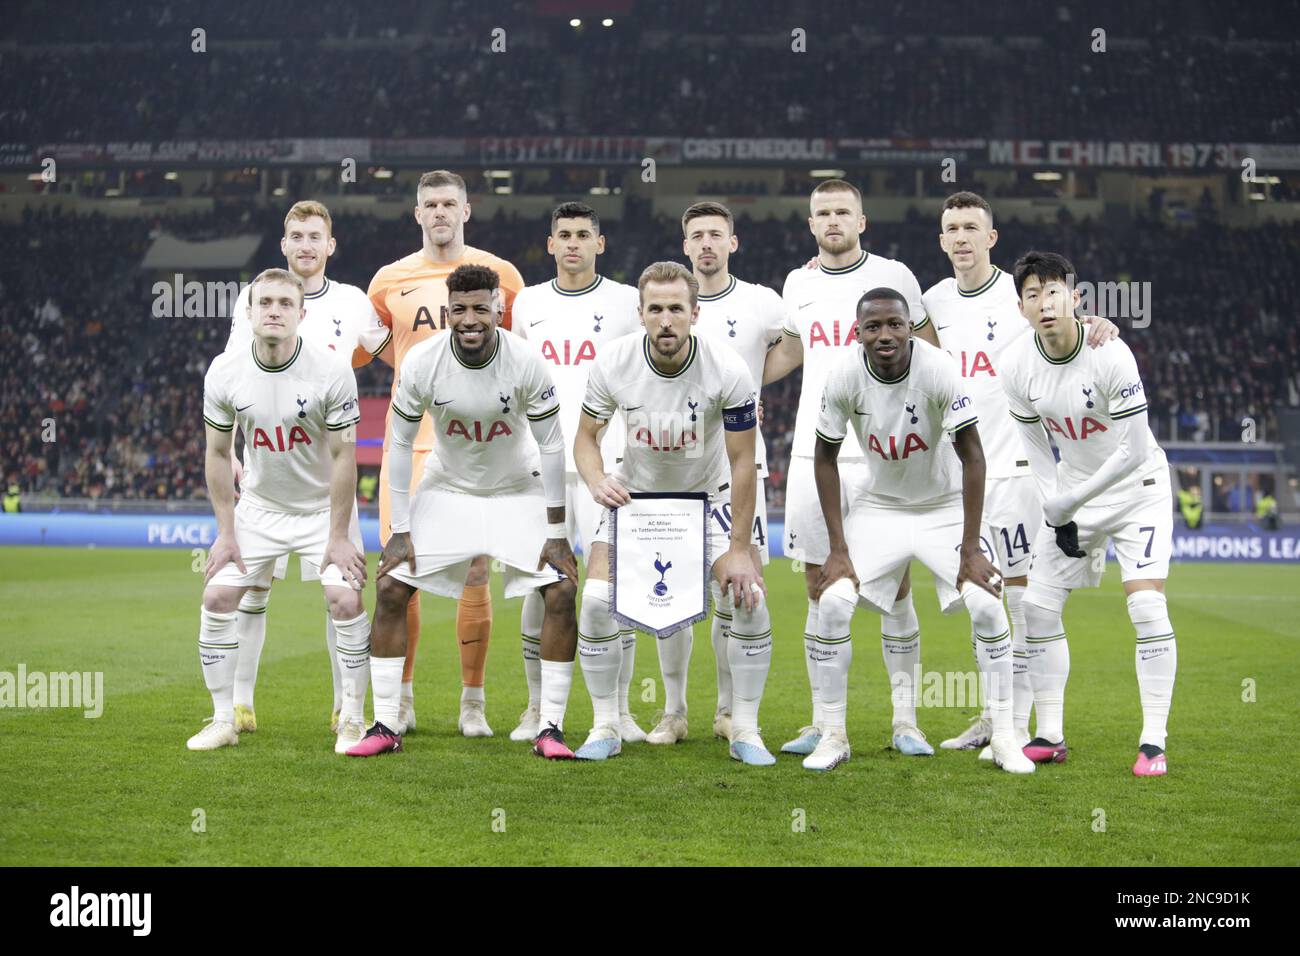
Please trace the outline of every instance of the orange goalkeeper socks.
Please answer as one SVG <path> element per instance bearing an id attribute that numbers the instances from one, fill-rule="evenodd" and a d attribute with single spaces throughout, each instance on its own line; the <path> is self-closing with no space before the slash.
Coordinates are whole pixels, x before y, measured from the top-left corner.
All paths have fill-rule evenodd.
<path id="1" fill-rule="evenodd" d="M 463 685 L 469 687 L 483 687 L 485 667 L 492 627 L 492 608 L 489 584 L 478 586 L 466 586 L 458 605 L 456 630 L 461 659 Z"/>

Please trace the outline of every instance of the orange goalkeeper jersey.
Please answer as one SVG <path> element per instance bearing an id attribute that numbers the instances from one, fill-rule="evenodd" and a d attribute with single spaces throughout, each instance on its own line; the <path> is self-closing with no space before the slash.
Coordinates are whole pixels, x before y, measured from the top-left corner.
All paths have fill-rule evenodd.
<path id="1" fill-rule="evenodd" d="M 493 269 L 499 275 L 504 304 L 503 328 L 510 329 L 512 306 L 515 296 L 524 285 L 523 277 L 512 264 L 485 251 L 466 246 L 461 257 L 453 262 L 431 263 L 420 250 L 381 268 L 370 282 L 368 296 L 382 322 L 391 329 L 394 349 L 394 395 L 400 369 L 406 353 L 415 345 L 446 330 L 448 326 L 448 294 L 445 280 L 457 267 L 467 264 L 482 265 Z M 427 452 L 433 448 L 434 433 L 431 419 L 425 414 L 413 449 Z M 387 454 L 390 430 L 386 424 L 383 450 Z"/>

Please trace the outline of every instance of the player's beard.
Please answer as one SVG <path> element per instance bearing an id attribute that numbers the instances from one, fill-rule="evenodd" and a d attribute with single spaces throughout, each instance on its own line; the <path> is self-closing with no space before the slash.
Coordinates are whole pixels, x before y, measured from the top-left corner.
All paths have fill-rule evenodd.
<path id="1" fill-rule="evenodd" d="M 676 358 L 680 353 L 689 343 L 689 334 L 675 337 L 675 346 L 671 352 L 665 352 L 661 346 L 660 335 L 657 333 L 652 337 L 651 344 L 656 357 L 665 362 L 669 362 Z"/>
<path id="2" fill-rule="evenodd" d="M 842 234 L 834 237 L 824 236 L 819 238 L 818 243 L 820 249 L 831 255 L 840 255 L 853 249 L 855 236 Z"/>
<path id="3" fill-rule="evenodd" d="M 703 276 L 710 277 L 718 273 L 724 267 L 721 259 L 715 258 L 712 262 L 702 263 L 696 266 L 696 271 Z"/>

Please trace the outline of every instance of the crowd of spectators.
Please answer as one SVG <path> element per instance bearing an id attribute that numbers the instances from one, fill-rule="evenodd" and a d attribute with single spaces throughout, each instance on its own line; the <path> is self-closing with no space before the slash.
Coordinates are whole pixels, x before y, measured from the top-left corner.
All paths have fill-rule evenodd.
<path id="1" fill-rule="evenodd" d="M 46 143 L 224 138 L 551 135 L 1068 138 L 1180 142 L 1300 141 L 1300 104 L 1292 94 L 1297 58 L 1297 17 L 1270 32 L 1242 27 L 1231 13 L 1202 15 L 1210 4 L 1190 4 L 1178 17 L 1154 18 L 1100 14 L 1056 16 L 973 9 L 954 14 L 950 3 L 899 2 L 871 17 L 832 5 L 743 4 L 688 4 L 676 18 L 646 3 L 611 28 L 574 31 L 557 18 L 540 18 L 527 5 L 416 4 L 412 1 L 379 7 L 325 2 L 283 23 L 266 17 L 260 4 L 172 2 L 158 24 L 141 25 L 147 8 L 86 3 L 86 17 L 19 18 L 5 26 L 27 42 L 0 55 L 0 82 L 7 93 L 0 111 L 0 142 Z M 192 51 L 191 25 L 207 29 L 206 52 Z M 505 29 L 505 52 L 494 52 L 492 30 Z M 1102 52 L 1093 33 L 1110 23 Z"/>
<path id="2" fill-rule="evenodd" d="M 162 229 L 192 240 L 258 231 L 266 237 L 254 261 L 259 266 L 279 263 L 280 211 L 230 208 L 212 214 L 145 220 L 28 212 L 20 223 L 0 225 L 0 349 L 6 357 L 0 379 L 0 462 L 6 482 L 17 481 L 24 493 L 78 497 L 183 498 L 204 496 L 201 407 L 202 373 L 227 340 L 227 317 L 156 318 L 151 309 L 153 277 L 137 268 L 151 241 Z M 1300 225 L 1272 225 L 1231 231 L 1208 224 L 1183 229 L 1158 222 L 1074 222 L 1066 215 L 1053 225 L 1001 221 L 995 262 L 1007 268 L 1020 252 L 1033 247 L 1059 250 L 1074 260 L 1081 281 L 1149 282 L 1149 326 L 1137 328 L 1117 317 L 1142 369 L 1157 434 L 1163 440 L 1239 440 L 1244 416 L 1256 420 L 1263 440 L 1276 435 L 1275 409 L 1300 404 L 1300 332 L 1285 311 L 1286 293 L 1300 283 Z M 334 220 L 340 248 L 329 269 L 333 278 L 365 287 L 377 268 L 418 248 L 418 232 L 411 223 L 346 214 Z M 642 203 L 628 197 L 623 221 L 607 221 L 608 251 L 599 264 L 603 274 L 632 284 L 646 262 L 680 258 L 680 226 L 675 220 L 652 218 Z M 742 250 L 731 260 L 734 274 L 780 289 L 786 274 L 814 252 L 803 219 L 751 221 L 742 216 L 736 223 Z M 529 283 L 545 282 L 555 273 L 543 245 L 549 222 L 502 214 L 472 221 L 466 238 L 514 262 Z M 924 288 L 948 274 L 948 263 L 936 247 L 934 223 L 918 216 L 873 228 L 864 237 L 868 251 L 907 262 Z M 763 392 L 775 511 L 780 509 L 799 384 L 798 372 Z M 374 362 L 357 375 L 363 394 L 386 394 L 392 372 Z"/>

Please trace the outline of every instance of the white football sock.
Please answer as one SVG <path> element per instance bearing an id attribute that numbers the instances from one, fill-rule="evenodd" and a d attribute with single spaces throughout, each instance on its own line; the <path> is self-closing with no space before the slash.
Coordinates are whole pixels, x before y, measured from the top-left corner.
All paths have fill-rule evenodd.
<path id="1" fill-rule="evenodd" d="M 542 692 L 540 707 L 539 731 L 553 724 L 562 731 L 571 686 L 573 665 L 573 661 L 556 661 L 540 660 Z"/>
<path id="2" fill-rule="evenodd" d="M 374 718 L 377 723 L 382 723 L 391 730 L 396 730 L 399 725 L 400 704 L 404 687 L 401 678 L 405 657 L 384 658 L 372 656 L 370 662 Z"/>
<path id="3" fill-rule="evenodd" d="M 986 696 L 986 705 L 992 725 L 992 736 L 996 738 L 1010 738 L 1013 730 L 1012 711 L 1012 673 L 1011 638 L 1008 621 L 1000 600 L 976 585 L 968 581 L 963 583 L 960 595 L 970 615 L 976 641 L 978 665 Z"/>
<path id="4" fill-rule="evenodd" d="M 846 734 L 847 684 L 852 655 L 850 627 L 858 596 L 851 580 L 842 577 L 831 585 L 821 594 L 818 620 L 821 632 L 818 638 L 818 657 L 817 666 L 820 690 L 824 732 Z"/>
<path id="5" fill-rule="evenodd" d="M 809 599 L 804 632 L 805 663 L 810 687 L 812 706 L 812 724 L 817 727 L 821 727 L 823 717 L 820 690 L 820 681 L 817 663 L 818 659 L 819 610 L 817 601 Z"/>
<path id="6" fill-rule="evenodd" d="M 476 701 L 480 703 L 485 703 L 485 690 L 483 686 L 474 687 L 462 685 L 460 700 L 462 705 L 468 702 Z"/>
<path id="7" fill-rule="evenodd" d="M 1027 735 L 1033 703 L 1033 693 L 1030 681 L 1025 640 L 1026 634 L 1025 614 L 1023 604 L 1026 586 L 1006 586 L 1005 591 L 1008 616 L 1011 629 L 1012 653 L 1013 728 L 1018 735 Z"/>
<path id="8" fill-rule="evenodd" d="M 749 611 L 742 605 L 735 608 L 733 622 L 730 628 L 726 653 L 733 685 L 732 706 L 733 737 L 744 731 L 759 731 L 758 712 L 766 680 L 770 669 L 773 644 L 770 613 L 765 599 L 760 596 L 759 604 Z"/>
<path id="9" fill-rule="evenodd" d="M 1036 716 L 1036 736 L 1052 743 L 1063 742 L 1063 722 L 1064 696 L 1070 665 L 1069 651 L 1061 615 L 1068 593 L 1065 589 L 1031 582 L 1024 599 L 1027 663 L 1033 693 Z"/>
<path id="10" fill-rule="evenodd" d="M 539 707 L 542 693 L 542 672 L 540 654 L 540 637 L 544 620 L 545 602 L 539 590 L 533 588 L 524 598 L 521 616 L 521 643 L 525 674 L 528 688 L 529 708 Z"/>
<path id="11" fill-rule="evenodd" d="M 258 590 L 250 588 L 244 594 L 238 606 L 237 637 L 240 651 L 234 679 L 234 704 L 254 708 L 254 692 L 260 660 L 264 645 L 266 632 L 266 610 L 269 600 L 269 590 Z"/>
<path id="12" fill-rule="evenodd" d="M 352 619 L 333 622 L 336 639 L 336 653 L 342 673 L 341 683 L 342 699 L 340 706 L 342 718 L 363 720 L 365 694 L 370 684 L 370 622 L 364 609 L 360 615 Z"/>
<path id="13" fill-rule="evenodd" d="M 202 609 L 199 637 L 199 648 L 201 667 L 206 685 L 212 697 L 215 721 L 234 722 L 234 679 L 239 654 L 238 625 L 238 612 L 217 613 Z"/>
<path id="14" fill-rule="evenodd" d="M 1172 625 L 1168 616 L 1167 599 L 1164 594 L 1153 590 L 1140 590 L 1128 596 L 1127 605 L 1130 618 L 1136 630 L 1136 669 L 1143 716 L 1143 727 L 1139 742 L 1165 749 L 1167 725 L 1177 667 L 1177 645 Z"/>
<path id="15" fill-rule="evenodd" d="M 693 627 L 684 627 L 657 641 L 658 654 L 665 691 L 665 714 L 687 715 L 686 694 L 689 661 L 693 645 Z"/>
<path id="16" fill-rule="evenodd" d="M 717 580 L 711 582 L 711 588 L 714 612 L 711 619 L 711 642 L 715 656 L 717 680 L 717 697 L 716 712 L 732 713 L 733 686 L 729 660 L 729 632 L 733 622 L 732 598 L 729 592 L 725 597 Z"/>
<path id="17" fill-rule="evenodd" d="M 983 702 L 980 717 L 984 720 L 991 720 L 991 713 L 989 705 L 989 698 L 985 675 L 980 663 L 980 653 L 977 641 L 975 624 L 972 620 L 971 626 L 970 639 L 972 654 L 977 665 L 980 698 Z"/>
<path id="18" fill-rule="evenodd" d="M 623 646 L 619 630 L 610 613 L 608 582 L 589 579 L 584 584 L 579 616 L 579 653 L 583 675 L 593 704 L 593 727 L 610 726 L 617 728 L 619 722 L 618 687 L 622 660 Z"/>
<path id="19" fill-rule="evenodd" d="M 630 713 L 629 700 L 630 685 L 634 675 L 637 638 L 637 632 L 631 629 L 621 629 L 620 634 L 622 653 L 618 685 L 618 702 L 620 714 Z"/>
<path id="20" fill-rule="evenodd" d="M 333 711 L 341 711 L 343 700 L 343 674 L 338 655 L 338 637 L 335 624 L 327 611 L 326 613 L 325 639 L 331 667 L 333 686 Z"/>
<path id="21" fill-rule="evenodd" d="M 413 701 L 413 681 L 402 681 L 400 684 L 400 700 Z"/>
<path id="22" fill-rule="evenodd" d="M 916 697 L 920 668 L 920 643 L 919 624 L 910 592 L 895 604 L 881 619 L 882 651 L 890 682 L 894 724 L 916 725 Z"/>

